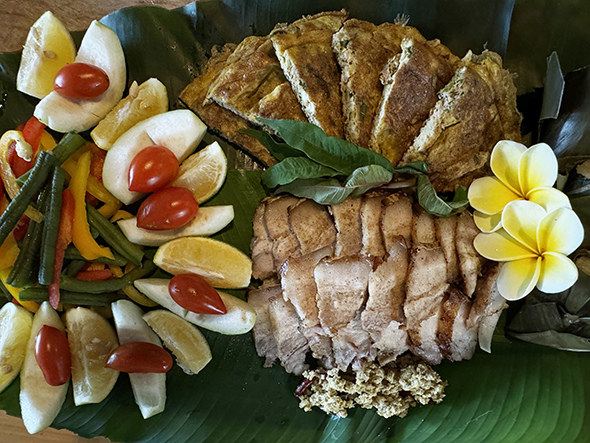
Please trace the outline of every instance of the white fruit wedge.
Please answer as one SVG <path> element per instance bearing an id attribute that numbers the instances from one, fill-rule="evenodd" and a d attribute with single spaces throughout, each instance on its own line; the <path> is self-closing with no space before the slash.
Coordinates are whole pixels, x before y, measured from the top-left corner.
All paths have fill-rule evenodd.
<path id="1" fill-rule="evenodd" d="M 32 322 L 32 314 L 24 308 L 11 303 L 6 303 L 0 310 L 0 393 L 14 380 L 19 373 L 23 363 L 28 342 L 31 334 Z"/>
<path id="2" fill-rule="evenodd" d="M 114 302 L 111 306 L 114 320 L 120 344 L 132 342 L 147 342 L 162 346 L 161 341 L 142 318 L 143 312 L 139 307 L 129 300 L 121 300 Z M 136 402 L 144 419 L 151 417 L 163 411 L 165 407 L 166 397 L 166 373 L 130 373 L 129 376 L 132 389 Z"/>
<path id="3" fill-rule="evenodd" d="M 229 335 L 237 335 L 246 333 L 252 329 L 256 321 L 256 312 L 248 303 L 238 298 L 223 292 L 217 291 L 221 298 L 228 312 L 222 315 L 202 314 L 197 314 L 187 310 L 176 303 L 169 294 L 168 286 L 170 279 L 149 278 L 136 280 L 134 284 L 136 288 L 155 302 L 168 309 L 182 318 L 200 327 L 224 334 Z"/>
<path id="4" fill-rule="evenodd" d="M 69 385 L 69 381 L 59 386 L 52 386 L 47 383 L 35 357 L 35 342 L 37 334 L 44 325 L 55 327 L 63 333 L 65 328 L 58 314 L 48 302 L 43 302 L 33 318 L 31 333 L 27 346 L 24 363 L 20 375 L 20 404 L 22 417 L 27 431 L 32 434 L 39 432 L 51 425 L 58 414 L 64 401 Z"/>
<path id="5" fill-rule="evenodd" d="M 118 138 L 107 153 L 103 168 L 103 184 L 114 196 L 127 205 L 141 198 L 143 194 L 136 192 L 129 191 L 128 175 L 131 162 L 136 155 L 143 149 L 149 146 L 156 145 L 163 146 L 171 150 L 180 162 L 190 155 L 202 139 L 207 129 L 205 124 L 190 110 L 173 110 L 149 118 L 138 123 Z"/>
<path id="6" fill-rule="evenodd" d="M 81 43 L 75 62 L 93 65 L 101 69 L 107 74 L 109 81 L 109 87 L 104 93 L 95 99 L 87 100 L 76 100 L 68 98 L 54 91 L 50 93 L 37 104 L 33 115 L 53 130 L 60 132 L 79 132 L 87 130 L 96 125 L 121 99 L 126 85 L 126 67 L 124 54 L 118 37 L 113 30 L 97 21 L 93 21 L 86 32 Z"/>
<path id="7" fill-rule="evenodd" d="M 234 218 L 234 210 L 232 205 L 220 205 L 222 206 L 200 207 L 195 218 L 185 226 L 175 229 L 161 231 L 147 230 L 137 226 L 137 218 L 135 217 L 119 221 L 118 225 L 126 237 L 133 243 L 146 246 L 160 246 L 166 242 L 180 237 L 197 236 L 210 236 L 220 231 L 228 225 Z"/>

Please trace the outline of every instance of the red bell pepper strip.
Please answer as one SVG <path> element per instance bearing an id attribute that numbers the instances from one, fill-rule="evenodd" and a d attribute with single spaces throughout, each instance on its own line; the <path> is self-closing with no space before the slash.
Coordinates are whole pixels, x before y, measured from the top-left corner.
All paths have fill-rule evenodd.
<path id="1" fill-rule="evenodd" d="M 23 137 L 26 142 L 30 144 L 34 154 L 36 153 L 39 147 L 42 134 L 46 126 L 35 117 L 33 115 L 25 124 L 22 130 Z M 8 155 L 8 160 L 16 177 L 19 177 L 34 167 L 35 158 L 28 161 L 17 155 L 15 151 L 15 143 L 10 145 Z"/>
<path id="2" fill-rule="evenodd" d="M 94 270 L 89 270 L 81 271 L 76 274 L 76 279 L 87 281 L 99 281 L 106 280 L 114 276 L 110 269 L 96 269 Z"/>
<path id="3" fill-rule="evenodd" d="M 55 254 L 52 283 L 48 286 L 49 299 L 51 306 L 56 310 L 60 299 L 60 293 L 59 289 L 61 273 L 66 249 L 68 245 L 72 242 L 73 234 L 75 204 L 74 197 L 70 189 L 68 188 L 63 191 L 62 198 L 62 205 L 60 215 L 60 221 L 57 240 L 55 247 Z"/>

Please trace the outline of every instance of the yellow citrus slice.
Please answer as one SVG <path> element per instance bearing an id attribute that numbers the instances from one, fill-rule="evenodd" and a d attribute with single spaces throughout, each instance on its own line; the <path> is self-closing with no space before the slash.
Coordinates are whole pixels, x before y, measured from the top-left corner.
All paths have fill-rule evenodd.
<path id="1" fill-rule="evenodd" d="M 154 263 L 161 268 L 172 274 L 193 273 L 200 275 L 212 285 L 217 288 L 242 288 L 247 287 L 250 281 L 252 269 L 252 263 L 249 257 L 234 247 L 221 241 L 203 237 L 188 237 L 172 240 L 159 247 L 154 257 Z"/>
<path id="2" fill-rule="evenodd" d="M 138 86 L 136 82 L 133 82 L 129 90 L 129 95 L 121 100 L 91 132 L 91 136 L 97 146 L 105 150 L 109 150 L 113 143 L 125 132 L 136 124 L 152 116 L 166 112 L 168 109 L 168 99 L 166 87 L 158 80 L 154 78 L 150 78 Z"/>
<path id="3" fill-rule="evenodd" d="M 178 186 L 187 188 L 191 190 L 199 204 L 203 203 L 217 193 L 223 184 L 227 174 L 227 159 L 220 145 L 216 141 L 186 159 L 180 166 L 177 178 L 172 182 L 171 186 Z"/>
<path id="4" fill-rule="evenodd" d="M 32 314 L 27 310 L 12 303 L 6 303 L 0 310 L 0 393 L 14 380 L 19 373 L 24 360 L 27 344 L 30 337 L 32 325 Z"/>
<path id="5" fill-rule="evenodd" d="M 177 360 L 177 364 L 182 368 L 184 372 L 190 375 L 199 373 L 209 362 L 212 358 L 211 352 L 208 344 L 204 336 L 195 326 L 173 313 L 167 310 L 159 309 L 161 310 L 155 310 L 143 315 L 143 318 L 175 356 Z"/>
<path id="6" fill-rule="evenodd" d="M 104 367 L 110 354 L 119 345 L 114 329 L 105 318 L 90 309 L 79 307 L 68 310 L 65 315 L 65 320 L 72 359 L 72 378 L 74 401 L 76 405 L 80 405 L 100 402 L 106 398 L 113 388 L 120 372 Z"/>
<path id="7" fill-rule="evenodd" d="M 22 92 L 38 98 L 43 98 L 53 90 L 53 81 L 58 71 L 65 65 L 74 61 L 76 50 L 73 40 L 69 32 L 60 20 L 48 10 L 36 21 L 30 29 L 23 49 L 17 79 L 17 89 Z"/>

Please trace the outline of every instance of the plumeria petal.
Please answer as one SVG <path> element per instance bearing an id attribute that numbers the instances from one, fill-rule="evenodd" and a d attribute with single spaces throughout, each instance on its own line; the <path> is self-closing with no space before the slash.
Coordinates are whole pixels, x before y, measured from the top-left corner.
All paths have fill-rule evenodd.
<path id="1" fill-rule="evenodd" d="M 537 241 L 537 229 L 540 222 L 547 213 L 540 205 L 529 201 L 523 200 L 509 203 L 504 209 L 502 216 L 502 226 L 514 239 L 520 242 L 531 250 L 538 252 Z"/>
<path id="2" fill-rule="evenodd" d="M 584 235 L 584 228 L 579 218 L 574 211 L 568 208 L 559 208 L 549 213 L 540 221 L 537 232 L 537 240 L 539 247 L 539 252 L 557 252 L 567 256 L 577 249 L 583 241 Z"/>
<path id="3" fill-rule="evenodd" d="M 520 194 L 519 169 L 520 160 L 523 154 L 527 150 L 525 145 L 511 141 L 505 140 L 497 142 L 493 150 L 490 159 L 490 166 L 493 172 L 498 179 L 515 193 Z"/>
<path id="4" fill-rule="evenodd" d="M 543 255 L 540 277 L 536 287 L 541 291 L 547 293 L 556 293 L 564 291 L 573 285 L 576 281 L 578 277 L 578 270 L 573 261 L 564 255 L 557 253 L 548 252 Z"/>
<path id="5" fill-rule="evenodd" d="M 541 269 L 542 257 L 534 257 L 508 262 L 503 265 L 498 275 L 497 284 L 498 290 L 503 297 L 508 300 L 517 300 L 522 298 L 529 294 L 538 282 Z"/>
<path id="6" fill-rule="evenodd" d="M 501 211 L 495 214 L 491 215 L 487 215 L 483 213 L 476 210 L 473 214 L 473 219 L 476 225 L 482 232 L 487 233 L 494 232 L 502 227 L 501 219 L 502 213 Z"/>
<path id="7" fill-rule="evenodd" d="M 544 143 L 539 143 L 529 148 L 521 157 L 519 167 L 519 177 L 520 189 L 525 193 L 535 188 L 542 187 L 552 187 L 557 179 L 558 167 L 556 156 L 550 146 Z"/>
<path id="8" fill-rule="evenodd" d="M 509 261 L 535 257 L 539 256 L 535 252 L 526 247 L 512 237 L 502 228 L 494 232 L 478 234 L 475 238 L 473 244 L 479 254 L 488 259 L 496 261 Z"/>
<path id="9" fill-rule="evenodd" d="M 561 207 L 571 208 L 571 204 L 567 195 L 557 189 L 550 187 L 540 187 L 532 190 L 527 193 L 526 198 L 528 200 L 536 203 L 542 206 L 546 211 L 550 212 Z"/>
<path id="10" fill-rule="evenodd" d="M 507 187 L 498 179 L 494 177 L 483 177 L 473 181 L 468 190 L 468 199 L 472 207 L 488 216 L 500 212 L 509 202 L 523 198 Z"/>

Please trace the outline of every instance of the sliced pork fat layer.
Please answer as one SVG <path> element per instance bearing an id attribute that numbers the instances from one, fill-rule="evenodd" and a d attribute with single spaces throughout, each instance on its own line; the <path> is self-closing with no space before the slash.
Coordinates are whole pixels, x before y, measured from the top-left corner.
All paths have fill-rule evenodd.
<path id="1" fill-rule="evenodd" d="M 253 269 L 255 277 L 263 280 L 262 288 L 250 291 L 249 300 L 260 315 L 254 330 L 257 351 L 269 365 L 277 357 L 288 372 L 299 373 L 307 366 L 306 357 L 308 353 L 324 368 L 354 369 L 365 361 L 377 360 L 383 366 L 408 350 L 434 365 L 445 359 L 455 361 L 471 358 L 478 340 L 482 348 L 489 350 L 491 334 L 505 305 L 495 286 L 499 267 L 477 255 L 472 244 L 477 231 L 469 211 L 447 219 L 439 219 L 425 212 L 406 192 L 378 191 L 325 208 L 309 200 L 286 196 L 273 197 L 263 200 L 254 217 L 254 238 L 252 242 Z"/>

